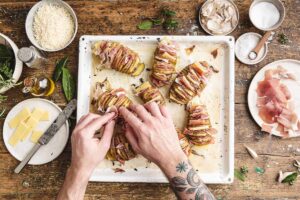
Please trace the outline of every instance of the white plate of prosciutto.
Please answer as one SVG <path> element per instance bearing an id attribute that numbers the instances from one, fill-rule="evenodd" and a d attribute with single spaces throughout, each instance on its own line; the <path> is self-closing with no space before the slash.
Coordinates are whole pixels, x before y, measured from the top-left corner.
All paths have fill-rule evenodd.
<path id="1" fill-rule="evenodd" d="M 248 95 L 248 104 L 251 114 L 256 122 L 262 129 L 262 131 L 270 133 L 270 134 L 284 138 L 296 137 L 300 137 L 300 65 L 300 61 L 287 59 L 288 60 L 282 60 L 276 61 L 267 65 L 258 72 L 253 79 L 249 88 Z"/>

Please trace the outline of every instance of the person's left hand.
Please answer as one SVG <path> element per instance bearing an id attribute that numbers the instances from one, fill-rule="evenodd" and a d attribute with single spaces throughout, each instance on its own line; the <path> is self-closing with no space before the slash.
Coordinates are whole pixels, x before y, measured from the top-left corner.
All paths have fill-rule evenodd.
<path id="1" fill-rule="evenodd" d="M 72 148 L 72 155 L 71 164 L 70 168 L 75 171 L 81 173 L 86 174 L 88 177 L 96 167 L 104 158 L 108 151 L 109 150 L 113 133 L 115 122 L 113 119 L 115 117 L 115 113 L 114 112 L 108 113 L 102 116 L 94 114 L 89 114 L 84 116 L 80 119 L 73 132 L 71 140 Z M 95 137 L 95 132 L 104 127 L 103 135 L 101 139 Z"/>

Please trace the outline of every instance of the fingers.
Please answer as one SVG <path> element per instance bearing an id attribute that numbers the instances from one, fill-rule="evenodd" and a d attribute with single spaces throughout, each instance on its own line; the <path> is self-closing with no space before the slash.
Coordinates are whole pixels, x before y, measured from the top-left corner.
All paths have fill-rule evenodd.
<path id="1" fill-rule="evenodd" d="M 108 151 L 109 147 L 110 149 L 111 140 L 113 135 L 115 124 L 115 120 L 112 120 L 106 124 L 104 128 L 103 134 L 99 144 L 101 149 L 104 151 Z"/>
<path id="2" fill-rule="evenodd" d="M 152 102 L 145 104 L 145 106 L 150 113 L 155 117 L 161 117 L 162 115 L 159 107 L 157 103 L 155 102 Z"/>
<path id="3" fill-rule="evenodd" d="M 87 134 L 91 137 L 93 137 L 96 131 L 100 129 L 101 127 L 112 119 L 114 118 L 115 114 L 116 113 L 108 113 L 104 115 L 96 118 L 90 121 L 84 128 L 85 129 L 86 129 Z"/>
<path id="4" fill-rule="evenodd" d="M 126 123 L 126 127 L 125 136 L 131 145 L 134 150 L 134 151 L 138 151 L 139 147 L 138 149 L 138 140 L 136 136 L 136 134 L 132 128 L 132 127 L 127 124 Z"/>
<path id="5" fill-rule="evenodd" d="M 78 122 L 73 132 L 77 132 L 76 131 L 81 129 L 83 128 L 94 119 L 98 118 L 99 117 L 101 116 L 96 114 L 90 113 L 89 114 L 82 116 Z"/>
<path id="6" fill-rule="evenodd" d="M 143 125 L 140 119 L 131 112 L 126 108 L 125 107 L 121 107 L 120 110 L 120 112 L 126 122 L 133 128 L 137 130 Z"/>
<path id="7" fill-rule="evenodd" d="M 146 110 L 144 106 L 135 104 L 132 104 L 130 107 L 131 110 L 135 112 L 142 121 L 146 121 L 150 119 L 151 117 L 150 113 Z"/>
<path id="8" fill-rule="evenodd" d="M 169 112 L 166 107 L 167 106 L 161 105 L 159 106 L 161 114 L 166 118 L 171 119 L 172 119 L 172 118 Z"/>

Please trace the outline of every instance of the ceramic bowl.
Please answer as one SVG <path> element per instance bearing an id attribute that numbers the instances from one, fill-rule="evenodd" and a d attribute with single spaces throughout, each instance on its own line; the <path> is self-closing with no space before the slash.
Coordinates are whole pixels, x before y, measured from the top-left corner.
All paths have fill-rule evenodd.
<path id="1" fill-rule="evenodd" d="M 251 22 L 257 29 L 265 31 L 271 31 L 277 29 L 281 25 L 284 20 L 285 16 L 285 8 L 283 4 L 280 0 L 254 0 L 251 5 L 249 11 L 249 17 Z M 255 17 L 251 15 L 251 11 L 256 4 L 260 3 L 262 2 L 268 2 L 273 4 L 278 10 L 280 14 L 280 18 L 278 22 L 273 26 L 269 28 L 263 28 L 256 26 L 253 22 L 253 18 Z"/>
<path id="2" fill-rule="evenodd" d="M 15 58 L 15 66 L 13 74 L 13 81 L 14 83 L 18 82 L 19 79 L 21 75 L 23 67 L 23 63 L 19 60 L 17 56 L 18 50 L 19 50 L 17 46 L 10 38 L 5 35 L 1 33 L 0 34 L 0 43 L 5 45 L 9 47 L 13 50 Z M 11 88 L 12 87 L 6 87 L 4 88 L 0 88 L 0 94 L 4 93 L 5 92 Z"/>
<path id="3" fill-rule="evenodd" d="M 74 39 L 77 33 L 78 25 L 78 23 L 76 15 L 74 11 L 71 7 L 70 5 L 63 1 L 59 0 L 44 0 L 35 4 L 30 10 L 27 16 L 25 26 L 27 36 L 32 44 L 39 49 L 43 51 L 50 52 L 54 52 L 59 51 L 69 46 Z M 72 37 L 68 43 L 63 47 L 59 49 L 47 49 L 40 46 L 36 40 L 34 36 L 33 29 L 33 22 L 34 16 L 37 10 L 45 3 L 49 3 L 62 6 L 63 7 L 69 12 L 74 22 L 75 27 L 74 33 Z"/>
<path id="4" fill-rule="evenodd" d="M 235 3 L 231 0 L 225 0 L 228 2 L 232 4 L 237 14 L 237 22 L 235 26 L 228 32 L 227 32 L 220 34 L 215 34 L 210 31 L 206 26 L 206 25 L 202 23 L 201 17 L 202 7 L 206 6 L 207 4 L 211 3 L 211 0 L 206 0 L 208 1 L 205 1 L 201 7 L 201 9 L 199 11 L 199 21 L 200 25 L 205 32 L 211 35 L 227 35 L 231 33 L 235 30 L 239 23 L 239 11 Z"/>
<path id="5" fill-rule="evenodd" d="M 236 40 L 235 47 L 235 54 L 237 59 L 241 62 L 248 65 L 254 65 L 260 63 L 266 56 L 268 52 L 268 46 L 266 42 L 264 45 L 264 46 L 260 51 L 256 59 L 252 60 L 251 60 L 247 58 L 242 57 L 239 51 L 238 45 L 240 45 L 241 41 L 243 38 L 249 36 L 247 35 L 252 35 L 256 37 L 260 40 L 261 40 L 262 36 L 260 34 L 252 32 L 249 32 L 242 35 Z"/>

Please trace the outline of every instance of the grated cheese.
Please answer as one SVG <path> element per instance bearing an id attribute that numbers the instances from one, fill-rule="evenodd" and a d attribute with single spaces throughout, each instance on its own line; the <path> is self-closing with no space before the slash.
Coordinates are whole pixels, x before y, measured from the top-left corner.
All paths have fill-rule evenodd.
<path id="1" fill-rule="evenodd" d="M 40 7 L 36 12 L 34 16 L 33 23 L 33 30 L 34 36 L 40 46 L 46 49 L 53 50 L 59 49 L 65 47 L 72 38 L 75 30 L 74 26 L 74 22 L 69 12 L 63 7 L 56 4 L 46 3 Z"/>

